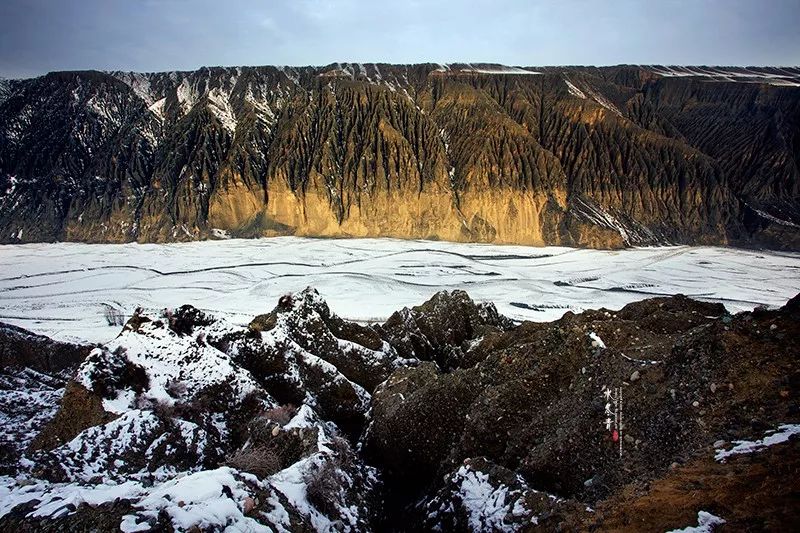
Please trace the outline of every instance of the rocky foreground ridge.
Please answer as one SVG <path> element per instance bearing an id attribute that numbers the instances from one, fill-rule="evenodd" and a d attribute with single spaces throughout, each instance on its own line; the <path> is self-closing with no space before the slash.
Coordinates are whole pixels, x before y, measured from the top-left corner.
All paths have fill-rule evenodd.
<path id="1" fill-rule="evenodd" d="M 205 68 L 191 72 L 139 73 L 115 72 L 57 72 L 29 80 L 4 80 L 0 88 L 0 243 L 69 240 L 97 242 L 168 241 L 237 236 L 283 235 L 423 238 L 463 241 L 603 247 L 661 243 L 756 245 L 788 249 L 800 249 L 800 68 L 623 66 L 519 68 L 488 64 L 415 65 L 335 64 L 324 67 L 269 67 Z"/>
<path id="2" fill-rule="evenodd" d="M 384 324 L 360 325 L 336 317 L 314 289 L 282 297 L 275 308 L 244 326 L 227 323 L 188 305 L 158 314 L 136 312 L 115 340 L 103 346 L 83 347 L 59 343 L 10 326 L 0 326 L 0 529 L 20 531 L 615 531 L 664 531 L 698 524 L 727 531 L 794 530 L 800 525 L 797 503 L 800 460 L 799 368 L 800 296 L 779 309 L 728 314 L 722 305 L 695 301 L 682 296 L 644 300 L 614 311 L 569 312 L 553 323 L 513 323 L 487 304 L 476 304 L 462 291 L 438 293 L 423 305 L 395 313 Z M 623 391 L 623 419 L 617 435 L 605 427 L 605 389 Z"/>

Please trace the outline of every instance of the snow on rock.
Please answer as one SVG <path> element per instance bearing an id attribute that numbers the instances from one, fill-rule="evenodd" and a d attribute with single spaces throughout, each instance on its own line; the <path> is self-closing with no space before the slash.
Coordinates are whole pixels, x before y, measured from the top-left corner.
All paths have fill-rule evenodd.
<path id="1" fill-rule="evenodd" d="M 73 513 L 83 503 L 95 506 L 121 499 L 131 502 L 134 511 L 123 516 L 120 525 L 122 531 L 150 530 L 164 525 L 159 521 L 166 513 L 173 528 L 184 531 L 196 526 L 202 529 L 220 530 L 227 527 L 234 531 L 364 531 L 370 518 L 369 502 L 377 482 L 375 470 L 362 464 L 331 428 L 329 434 L 320 429 L 320 442 L 331 446 L 318 446 L 316 452 L 294 463 L 266 479 L 258 479 L 255 475 L 226 466 L 196 471 L 173 472 L 156 477 L 129 476 L 125 479 L 88 482 L 83 481 L 61 482 L 0 476 L 0 518 L 25 502 L 33 505 L 25 511 L 30 517 L 58 517 Z M 317 418 L 307 411 L 303 416 L 307 421 Z M 319 508 L 320 498 L 325 498 L 325 508 Z M 119 469 L 119 464 L 110 464 L 109 469 Z"/>
<path id="2" fill-rule="evenodd" d="M 449 477 L 444 488 L 424 504 L 427 513 L 426 526 L 435 531 L 464 530 L 476 532 L 513 532 L 530 529 L 548 516 L 564 502 L 554 496 L 533 489 L 518 475 L 483 458 L 468 459 Z"/>
<path id="3" fill-rule="evenodd" d="M 212 228 L 211 232 L 213 237 L 217 238 L 218 239 L 230 239 L 231 237 L 228 231 L 226 230 L 221 229 L 217 228 Z"/>
<path id="4" fill-rule="evenodd" d="M 79 369 L 76 380 L 88 389 L 105 395 L 101 387 L 109 388 L 118 393 L 110 398 L 114 400 L 113 408 L 118 412 L 131 404 L 124 405 L 125 399 L 133 399 L 128 391 L 133 379 L 121 380 L 120 373 L 140 371 L 146 374 L 145 385 L 138 396 L 171 405 L 175 403 L 177 394 L 173 387 L 180 383 L 180 396 L 184 399 L 191 398 L 203 391 L 215 386 L 226 386 L 239 401 L 260 388 L 248 371 L 233 362 L 229 355 L 210 345 L 203 340 L 208 333 L 235 330 L 211 318 L 206 319 L 205 326 L 189 333 L 177 331 L 168 326 L 169 318 L 153 320 L 145 317 L 136 317 L 140 322 L 134 327 L 129 323 L 118 337 L 103 347 L 94 349 Z M 183 308 L 180 313 L 190 313 L 189 308 Z"/>
<path id="5" fill-rule="evenodd" d="M 49 479 L 27 477 L 32 472 L 23 472 L 18 477 L 0 476 L 0 518 L 20 504 L 30 504 L 24 512 L 31 517 L 58 517 L 72 514 L 83 503 L 95 506 L 121 499 L 130 502 L 134 511 L 125 515 L 120 524 L 121 531 L 159 530 L 165 513 L 174 529 L 184 531 L 196 526 L 203 530 L 229 528 L 236 531 L 364 531 L 371 518 L 370 502 L 377 485 L 376 471 L 361 462 L 333 424 L 322 420 L 309 406 L 303 405 L 288 423 L 271 433 L 271 438 L 306 436 L 313 443 L 311 451 L 271 476 L 260 479 L 253 474 L 223 464 L 222 455 L 207 452 L 213 445 L 200 427 L 189 421 L 175 419 L 168 421 L 153 412 L 132 410 L 107 424 L 90 428 L 65 445 L 35 457 L 37 475 L 56 465 L 63 471 Z"/>
<path id="6" fill-rule="evenodd" d="M 22 484 L 10 476 L 0 476 L 0 517 L 6 515 L 16 506 L 30 502 L 37 502 L 34 509 L 28 513 L 32 517 L 58 517 L 70 512 L 69 508 L 84 503 L 91 505 L 96 505 L 122 498 L 131 498 L 145 492 L 140 482 L 130 481 L 119 484 L 97 485 L 93 486 L 74 483 L 52 483 L 40 480 L 26 480 Z"/>
<path id="7" fill-rule="evenodd" d="M 467 63 L 465 64 L 441 64 L 432 72 L 454 74 L 465 73 L 486 74 L 495 75 L 540 75 L 541 72 L 526 69 L 521 67 L 500 65 L 496 64 L 475 64 Z"/>
<path id="8" fill-rule="evenodd" d="M 0 477 L 0 517 L 12 511 L 31 517 L 70 517 L 83 502 L 98 506 L 123 499 L 134 509 L 121 518 L 121 531 L 138 531 L 163 528 L 165 516 L 176 530 L 229 528 L 236 531 L 365 531 L 372 517 L 371 500 L 377 484 L 376 471 L 361 462 L 335 421 L 349 431 L 361 427 L 371 396 L 357 381 L 368 375 L 379 376 L 393 368 L 394 351 L 368 328 L 342 322 L 313 288 L 284 297 L 274 311 L 247 327 L 233 325 L 187 305 L 153 319 L 137 311 L 114 341 L 92 350 L 76 372 L 76 381 L 103 401 L 102 423 L 89 427 L 56 448 L 25 452 L 17 465 L 9 465 L 19 478 Z M 21 381 L 42 389 L 42 421 L 30 420 L 37 430 L 52 417 L 62 392 L 63 381 L 50 381 L 32 372 L 0 376 L 0 386 L 17 387 Z M 0 415 L 12 422 L 15 402 L 26 401 L 31 394 L 3 395 L 0 388 Z M 272 391 L 297 403 L 279 407 Z M 64 403 L 62 409 L 85 409 L 85 405 Z M 25 439 L 35 434 L 23 426 Z"/>
<path id="9" fill-rule="evenodd" d="M 251 397 L 258 397 L 266 408 L 290 401 L 297 405 L 304 403 L 317 410 L 324 419 L 345 423 L 363 418 L 368 408 L 370 393 L 400 362 L 394 349 L 370 328 L 345 322 L 331 312 L 316 290 L 307 289 L 290 296 L 271 313 L 257 317 L 249 327 L 234 325 L 188 306 L 167 312 L 159 318 L 136 314 L 114 341 L 93 350 L 78 370 L 76 381 L 101 396 L 105 410 L 118 414 L 134 408 L 186 405 L 210 394 L 215 399 L 215 412 L 225 412 Z M 282 403 L 275 400 L 273 393 L 285 398 Z"/>
<path id="10" fill-rule="evenodd" d="M 178 102 L 184 113 L 188 113 L 197 101 L 198 95 L 195 88 L 193 88 L 188 78 L 184 78 L 176 89 L 176 95 Z"/>
<path id="11" fill-rule="evenodd" d="M 25 450 L 45 424 L 51 420 L 55 414 L 64 391 L 64 379 L 55 377 L 27 368 L 19 368 L 7 367 L 0 370 L 0 447 L 12 447 L 19 452 Z"/>
<path id="12" fill-rule="evenodd" d="M 258 488 L 263 486 L 254 476 L 241 473 L 227 467 L 222 467 L 214 470 L 202 471 L 168 481 L 148 490 L 134 505 L 142 511 L 125 517 L 121 526 L 122 531 L 135 531 L 138 526 L 149 519 L 156 519 L 159 512 L 165 512 L 170 516 L 173 527 L 184 531 L 196 526 L 202 529 L 228 527 L 237 531 L 268 532 L 273 531 L 269 527 L 244 514 L 243 503 L 246 498 L 252 498 Z"/>
<path id="13" fill-rule="evenodd" d="M 278 493 L 281 500 L 286 501 L 291 509 L 296 513 L 316 531 L 363 531 L 369 520 L 369 498 L 376 488 L 377 481 L 376 470 L 353 461 L 352 451 L 348 449 L 325 449 L 321 446 L 319 452 L 294 464 L 270 477 L 267 481 L 269 487 Z M 276 506 L 271 516 L 281 516 L 280 508 Z M 319 507 L 321 497 L 325 499 L 325 505 Z M 325 494 L 319 493 L 324 486 Z"/>
<path id="14" fill-rule="evenodd" d="M 770 446 L 788 441 L 792 436 L 800 434 L 800 424 L 782 424 L 777 429 L 768 431 L 764 438 L 754 441 L 739 440 L 733 442 L 734 446 L 730 450 L 716 449 L 715 460 L 720 462 L 724 462 L 730 457 L 735 455 L 756 453 Z"/>
<path id="15" fill-rule="evenodd" d="M 223 127 L 232 134 L 236 131 L 237 121 L 230 103 L 228 95 L 218 88 L 213 88 L 208 94 L 209 108 L 212 112 L 220 121 Z"/>
<path id="16" fill-rule="evenodd" d="M 106 424 L 88 428 L 69 442 L 50 451 L 37 453 L 30 458 L 36 463 L 39 472 L 45 471 L 50 478 L 71 481 L 95 482 L 122 481 L 132 476 L 162 479 L 182 471 L 195 470 L 207 464 L 212 464 L 223 456 L 220 444 L 220 434 L 209 435 L 209 431 L 192 422 L 159 416 L 150 411 L 132 410 Z"/>
<path id="17" fill-rule="evenodd" d="M 282 427 L 285 429 L 294 429 L 314 427 L 322 423 L 312 408 L 307 405 L 302 405 L 293 418 Z"/>
<path id="18" fill-rule="evenodd" d="M 594 332 L 590 332 L 588 335 L 593 342 L 592 341 L 593 346 L 596 345 L 597 347 L 605 349 L 607 347 L 606 346 L 602 339 Z"/>
<path id="19" fill-rule="evenodd" d="M 315 289 L 307 288 L 300 292 L 282 297 L 277 308 L 269 314 L 256 317 L 251 325 L 261 333 L 256 341 L 250 337 L 237 339 L 231 349 L 240 355 L 256 349 L 282 353 L 288 369 L 286 373 L 298 383 L 306 383 L 319 374 L 327 375 L 328 384 L 351 390 L 358 398 L 362 408 L 366 411 L 370 396 L 367 388 L 371 389 L 386 378 L 397 363 L 395 350 L 371 329 L 351 323 L 347 323 L 331 312 L 326 303 Z M 313 394 L 314 387 L 305 386 L 305 390 L 312 393 L 305 399 L 312 406 L 318 406 L 319 397 Z"/>
<path id="20" fill-rule="evenodd" d="M 165 118 L 164 111 L 164 107 L 166 102 L 166 98 L 162 98 L 157 101 L 151 104 L 147 109 L 152 112 L 159 120 L 163 121 Z"/>
<path id="21" fill-rule="evenodd" d="M 604 96 L 598 92 L 594 91 L 590 89 L 587 89 L 587 94 L 595 101 L 603 107 L 617 115 L 621 117 L 623 116 L 622 112 L 608 99 Z"/>
<path id="22" fill-rule="evenodd" d="M 15 191 L 18 183 L 16 176 L 7 176 L 7 184 L 5 190 L 2 191 L 2 194 L 8 196 L 12 195 Z"/>
<path id="23" fill-rule="evenodd" d="M 586 99 L 586 95 L 572 83 L 567 79 L 565 77 L 564 81 L 568 88 L 569 93 L 577 97 L 582 99 Z"/>
<path id="24" fill-rule="evenodd" d="M 603 209 L 592 200 L 576 197 L 573 208 L 576 213 L 599 226 L 606 227 L 619 233 L 625 243 L 630 245 L 646 241 L 656 236 L 648 229 L 631 221 L 624 221 Z M 606 107 L 610 105 L 600 103 Z"/>
<path id="25" fill-rule="evenodd" d="M 6 514 L 16 506 L 28 502 L 38 501 L 29 516 L 38 517 L 56 517 L 69 514 L 70 510 L 84 503 L 94 506 L 120 499 L 132 501 L 135 513 L 123 517 L 120 527 L 123 532 L 149 530 L 158 522 L 158 513 L 163 512 L 169 516 L 172 526 L 179 530 L 185 531 L 193 527 L 220 529 L 228 527 L 235 531 L 272 531 L 269 527 L 244 514 L 243 505 L 246 498 L 252 498 L 264 485 L 253 476 L 227 467 L 222 467 L 174 478 L 149 487 L 138 481 L 131 480 L 116 484 L 85 485 L 76 483 L 52 483 L 40 481 L 20 485 L 12 478 L 5 476 L 0 477 L 0 517 Z"/>
<path id="26" fill-rule="evenodd" d="M 289 80 L 295 85 L 300 86 L 299 75 L 298 71 L 294 67 L 288 66 L 277 66 L 276 68 Z"/>
<path id="27" fill-rule="evenodd" d="M 537 75 L 542 73 L 517 67 L 508 67 L 502 66 L 495 68 L 483 68 L 463 69 L 466 71 L 484 74 L 507 75 Z"/>
<path id="28" fill-rule="evenodd" d="M 141 98 L 149 106 L 153 105 L 156 100 L 150 78 L 146 74 L 134 72 L 115 72 L 111 74 L 132 88 L 135 94 Z"/>
<path id="29" fill-rule="evenodd" d="M 648 68 L 661 77 L 696 77 L 707 81 L 728 82 L 762 83 L 779 86 L 795 87 L 800 86 L 800 73 L 795 69 L 790 70 L 778 67 L 763 67 L 759 68 L 747 67 L 700 67 L 655 65 Z"/>
<path id="30" fill-rule="evenodd" d="M 791 227 L 796 228 L 800 227 L 800 225 L 794 223 L 777 217 L 766 212 L 752 207 L 748 205 L 752 210 L 760 216 L 765 219 L 783 226 Z"/>
<path id="31" fill-rule="evenodd" d="M 504 524 L 505 516 L 511 513 L 519 498 L 519 494 L 509 494 L 508 486 L 502 485 L 496 487 L 489 483 L 489 476 L 480 472 L 473 471 L 468 466 L 462 466 L 454 476 L 454 481 L 459 484 L 459 490 L 463 505 L 468 512 L 470 528 L 474 531 L 499 530 L 503 531 L 512 529 Z"/>
<path id="32" fill-rule="evenodd" d="M 666 533 L 712 533 L 716 527 L 725 524 L 727 521 L 706 511 L 698 511 L 698 526 L 690 526 L 685 528 L 672 530 Z"/>
<path id="33" fill-rule="evenodd" d="M 331 520 L 321 513 L 309 503 L 306 481 L 307 473 L 313 460 L 309 458 L 295 464 L 271 477 L 270 481 L 271 485 L 287 499 L 290 505 L 296 509 L 313 524 L 315 530 L 324 531 L 332 529 Z"/>

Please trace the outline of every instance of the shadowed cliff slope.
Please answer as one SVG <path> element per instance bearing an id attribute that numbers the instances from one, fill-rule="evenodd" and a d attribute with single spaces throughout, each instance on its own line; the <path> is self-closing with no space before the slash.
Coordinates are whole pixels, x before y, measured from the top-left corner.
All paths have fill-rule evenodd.
<path id="1" fill-rule="evenodd" d="M 228 235 L 380 236 L 468 241 L 615 247 L 633 244 L 674 243 L 761 245 L 796 250 L 800 244 L 800 69 L 635 66 L 518 68 L 484 64 L 420 65 L 336 64 L 325 67 L 267 67 L 205 68 L 192 72 L 148 73 L 60 72 L 29 80 L 6 81 L 0 104 L 0 242 L 67 240 L 102 242 L 191 240 Z"/>

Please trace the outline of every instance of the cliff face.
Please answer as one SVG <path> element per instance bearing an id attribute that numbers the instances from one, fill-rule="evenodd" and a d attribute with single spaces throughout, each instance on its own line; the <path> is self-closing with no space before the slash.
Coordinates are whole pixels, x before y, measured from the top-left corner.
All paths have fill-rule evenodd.
<path id="1" fill-rule="evenodd" d="M 197 71 L 149 74 L 85 72 L 52 73 L 32 80 L 5 81 L 0 102 L 0 242 L 71 240 L 101 242 L 190 240 L 225 235 L 379 236 L 532 244 L 557 244 L 602 247 L 660 243 L 750 244 L 793 249 L 800 248 L 800 69 L 684 69 L 661 67 L 582 67 L 516 68 L 493 65 L 378 65 L 338 64 L 325 67 L 204 68 Z"/>

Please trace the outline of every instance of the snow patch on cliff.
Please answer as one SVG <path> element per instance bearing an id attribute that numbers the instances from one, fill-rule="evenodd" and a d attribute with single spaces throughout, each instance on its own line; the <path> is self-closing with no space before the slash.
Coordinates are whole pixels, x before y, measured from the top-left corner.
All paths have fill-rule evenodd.
<path id="1" fill-rule="evenodd" d="M 715 460 L 719 462 L 724 462 L 730 457 L 736 455 L 757 453 L 768 447 L 789 441 L 794 435 L 800 435 L 800 424 L 782 424 L 777 429 L 768 431 L 763 438 L 755 441 L 739 440 L 733 442 L 734 446 L 730 450 L 716 449 Z"/>

